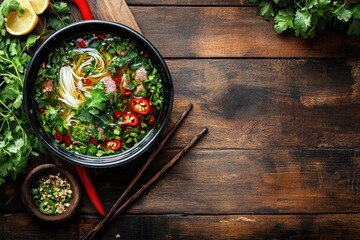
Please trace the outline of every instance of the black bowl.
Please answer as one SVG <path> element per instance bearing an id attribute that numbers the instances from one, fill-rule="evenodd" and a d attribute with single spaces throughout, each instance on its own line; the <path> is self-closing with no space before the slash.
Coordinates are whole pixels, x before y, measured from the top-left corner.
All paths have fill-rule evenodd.
<path id="1" fill-rule="evenodd" d="M 143 36 L 130 28 L 118 23 L 98 20 L 93 20 L 75 23 L 64 28 L 56 32 L 47 39 L 39 48 L 34 55 L 30 62 L 25 75 L 23 97 L 23 102 L 25 113 L 32 127 L 39 138 L 50 151 L 58 157 L 73 163 L 88 167 L 98 168 L 116 166 L 128 162 L 137 158 L 149 149 L 158 139 L 168 123 L 172 109 L 174 93 L 172 79 L 167 66 L 163 58 L 155 47 Z M 35 83 L 37 75 L 42 63 L 50 52 L 62 43 L 91 33 L 100 34 L 104 34 L 109 33 L 130 39 L 136 43 L 138 47 L 147 53 L 157 67 L 161 74 L 164 88 L 164 103 L 163 107 L 160 111 L 159 116 L 153 128 L 139 143 L 127 151 L 115 155 L 97 157 L 72 153 L 68 151 L 55 142 L 51 136 L 45 131 L 37 115 L 37 105 L 35 99 Z"/>

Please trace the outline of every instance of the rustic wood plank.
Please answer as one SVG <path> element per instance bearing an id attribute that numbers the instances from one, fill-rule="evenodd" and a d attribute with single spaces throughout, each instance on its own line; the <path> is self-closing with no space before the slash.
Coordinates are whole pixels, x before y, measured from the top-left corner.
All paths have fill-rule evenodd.
<path id="1" fill-rule="evenodd" d="M 144 34 L 160 51 L 165 57 L 190 58 L 196 57 L 215 58 L 213 57 L 270 58 L 359 58 L 360 54 L 360 41 L 357 39 L 353 39 L 340 32 L 329 30 L 319 33 L 315 39 L 311 40 L 305 40 L 290 36 L 276 34 L 273 29 L 273 24 L 265 21 L 260 17 L 256 15 L 256 7 L 158 7 L 148 7 L 134 6 L 130 8 Z"/>
<path id="2" fill-rule="evenodd" d="M 116 239 L 116 235 L 121 239 L 155 239 L 159 240 L 166 239 L 274 239 L 356 239 L 360 234 L 360 214 L 339 215 L 335 214 L 327 215 L 243 215 L 213 216 L 153 215 L 127 215 L 117 218 L 113 224 L 104 230 L 98 239 Z M 92 216 L 81 216 L 77 217 L 67 224 L 57 225 L 44 225 L 31 219 L 28 215 L 22 214 L 13 214 L 9 215 L 0 215 L 0 227 L 2 230 L 2 236 L 6 236 L 6 240 L 21 239 L 38 239 L 44 236 L 51 236 L 55 239 L 78 239 L 89 231 L 99 219 Z"/>
<path id="3" fill-rule="evenodd" d="M 126 1 L 129 6 L 134 5 L 146 5 L 150 6 L 154 5 L 156 6 L 160 5 L 164 6 L 168 5 L 173 6 L 173 5 L 178 6 L 195 6 L 193 5 L 200 6 L 238 6 L 251 5 L 248 0 L 225 0 L 227 1 L 221 0 L 204 0 L 200 1 L 196 0 L 128 0 Z"/>
<path id="4" fill-rule="evenodd" d="M 359 151 L 345 150 L 328 150 L 278 151 L 274 150 L 264 151 L 238 151 L 234 150 L 226 151 L 219 150 L 199 151 L 194 150 L 189 153 L 171 170 L 129 208 L 128 212 L 140 214 L 146 213 L 211 214 L 266 213 L 270 214 L 285 213 L 342 213 L 359 212 L 358 196 L 360 189 L 360 171 Z M 124 179 L 114 179 L 128 169 L 120 167 L 110 170 L 97 181 L 101 182 L 99 191 L 107 195 L 107 208 L 114 202 L 122 190 L 121 186 Z M 176 152 L 167 151 L 159 156 L 158 160 L 144 179 L 150 177 L 161 165 Z"/>
<path id="5" fill-rule="evenodd" d="M 125 213 L 142 214 L 247 214 L 255 213 L 259 214 L 334 213 L 344 213 L 359 212 L 360 170 L 359 150 L 295 150 L 291 151 L 271 150 L 194 150 L 188 153 L 166 174 L 127 209 Z M 138 167 L 136 163 L 109 169 L 103 174 L 93 179 L 97 190 L 106 210 L 110 208 L 123 191 Z M 136 190 L 171 158 L 177 151 L 163 151 L 151 166 L 134 190 Z M 19 195 L 7 206 L 0 205 L 0 211 L 7 213 L 25 211 Z M 80 213 L 96 215 L 96 211 L 83 191 Z M 1 193 L 3 200 L 7 199 L 5 194 L 10 194 L 9 189 Z"/>
<path id="6" fill-rule="evenodd" d="M 184 123 L 186 130 L 180 130 L 167 146 L 171 148 L 177 148 L 185 143 L 192 133 L 204 126 L 210 128 L 205 141 L 201 141 L 197 146 L 202 148 L 229 149 L 255 149 L 312 148 L 358 148 L 360 144 L 360 117 L 358 113 L 360 105 L 360 61 L 307 60 L 231 59 L 225 60 L 207 59 L 202 60 L 171 60 L 167 61 L 174 80 L 175 98 L 173 117 L 178 116 L 190 101 L 194 104 L 194 108 Z"/>

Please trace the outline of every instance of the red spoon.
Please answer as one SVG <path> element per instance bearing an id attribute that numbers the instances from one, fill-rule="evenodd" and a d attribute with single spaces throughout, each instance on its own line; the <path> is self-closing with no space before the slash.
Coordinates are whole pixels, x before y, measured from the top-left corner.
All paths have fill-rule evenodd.
<path id="1" fill-rule="evenodd" d="M 102 216 L 105 216 L 105 212 L 103 208 L 97 193 L 89 175 L 87 171 L 84 167 L 78 165 L 74 165 L 75 170 L 76 170 L 83 185 L 85 190 L 94 206 L 97 210 Z M 86 1 L 87 0 L 74 0 L 72 1 L 76 4 L 80 11 L 84 20 L 92 20 L 93 18 L 89 7 Z"/>

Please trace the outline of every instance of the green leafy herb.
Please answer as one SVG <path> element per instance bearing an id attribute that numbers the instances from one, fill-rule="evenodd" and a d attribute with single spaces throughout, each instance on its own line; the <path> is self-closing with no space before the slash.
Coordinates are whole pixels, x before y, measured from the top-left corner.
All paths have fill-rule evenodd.
<path id="1" fill-rule="evenodd" d="M 14 39 L 3 36 L 0 36 L 0 111 L 0 184 L 4 183 L 6 177 L 10 175 L 14 180 L 19 172 L 23 172 L 27 164 L 28 157 L 31 155 L 37 155 L 36 151 L 43 151 L 44 149 L 32 131 L 22 109 L 22 89 L 25 69 L 30 60 L 30 56 L 24 52 L 18 39 Z"/>
<path id="2" fill-rule="evenodd" d="M 258 15 L 260 15 L 266 20 L 274 19 L 274 28 L 277 33 L 282 33 L 286 31 L 294 33 L 297 36 L 304 38 L 313 38 L 318 31 L 322 30 L 327 26 L 346 31 L 349 36 L 356 37 L 360 37 L 360 31 L 359 24 L 360 18 L 360 1 L 358 0 L 353 1 L 337 0 L 333 1 L 329 0 L 301 0 L 297 1 L 285 0 L 249 0 L 250 3 L 258 3 Z"/>

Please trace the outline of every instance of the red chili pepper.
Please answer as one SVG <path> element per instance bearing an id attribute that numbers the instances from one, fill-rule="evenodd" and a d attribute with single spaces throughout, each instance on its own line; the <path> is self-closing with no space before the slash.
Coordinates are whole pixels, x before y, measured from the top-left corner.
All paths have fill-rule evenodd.
<path id="1" fill-rule="evenodd" d="M 96 146 L 97 144 L 98 146 L 98 143 L 96 139 L 92 137 L 90 139 L 90 143 Z"/>
<path id="2" fill-rule="evenodd" d="M 121 79 L 120 81 L 119 77 L 115 76 L 114 75 L 113 80 L 116 81 L 114 82 L 121 83 Z"/>
<path id="3" fill-rule="evenodd" d="M 139 120 L 137 116 L 134 114 L 130 112 L 129 112 L 123 115 L 123 122 L 126 122 L 128 126 L 137 126 L 139 124 Z"/>
<path id="4" fill-rule="evenodd" d="M 102 40 L 105 40 L 106 39 L 106 35 L 104 34 L 98 34 L 97 37 Z"/>
<path id="5" fill-rule="evenodd" d="M 90 9 L 86 1 L 87 0 L 72 0 L 78 7 L 82 15 L 84 21 L 85 20 L 89 20 L 93 19 Z"/>
<path id="6" fill-rule="evenodd" d="M 148 121 L 148 124 L 153 125 L 154 124 L 156 119 L 155 118 L 154 116 L 151 116 Z"/>
<path id="7" fill-rule="evenodd" d="M 88 84 L 87 85 L 92 83 L 91 80 L 92 79 L 86 78 L 84 82 L 84 84 Z"/>
<path id="8" fill-rule="evenodd" d="M 41 108 L 39 109 L 40 113 L 43 113 L 41 114 L 45 113 L 45 109 L 44 108 Z"/>
<path id="9" fill-rule="evenodd" d="M 132 92 L 130 90 L 126 90 L 125 92 L 125 96 L 131 96 Z"/>
<path id="10" fill-rule="evenodd" d="M 71 144 L 72 143 L 70 137 L 66 135 L 62 137 L 64 138 L 63 139 L 66 146 L 69 147 Z"/>
<path id="11" fill-rule="evenodd" d="M 78 39 L 76 40 L 78 41 L 76 41 L 79 47 L 84 48 L 88 47 L 86 45 L 86 41 L 85 43 L 84 39 L 80 38 Z"/>
<path id="12" fill-rule="evenodd" d="M 120 110 L 116 110 L 114 113 L 114 117 L 117 119 L 119 119 L 121 117 L 122 113 Z"/>
<path id="13" fill-rule="evenodd" d="M 148 53 L 144 53 L 143 57 L 144 56 L 146 58 L 148 58 L 149 54 L 148 56 Z"/>
<path id="14" fill-rule="evenodd" d="M 55 134 L 57 139 L 61 142 L 63 141 L 63 137 L 61 133 L 57 130 L 56 129 L 56 134 Z"/>
<path id="15" fill-rule="evenodd" d="M 131 107 L 133 111 L 139 114 L 144 115 L 148 114 L 150 110 L 150 105 L 149 101 L 145 98 L 141 97 L 136 97 L 138 98 L 133 98 L 131 101 Z"/>
<path id="16" fill-rule="evenodd" d="M 87 170 L 83 167 L 78 165 L 74 165 L 74 167 L 78 174 L 81 181 L 84 186 L 84 188 L 86 191 L 91 201 L 99 213 L 103 216 L 105 216 L 105 212 L 103 208 L 97 193 L 88 174 Z"/>
<path id="17" fill-rule="evenodd" d="M 109 140 L 104 142 L 104 146 L 109 149 L 112 150 L 116 151 L 117 150 L 122 146 L 122 142 L 121 141 L 117 139 L 112 139 L 114 140 Z"/>

